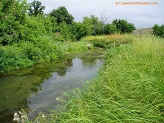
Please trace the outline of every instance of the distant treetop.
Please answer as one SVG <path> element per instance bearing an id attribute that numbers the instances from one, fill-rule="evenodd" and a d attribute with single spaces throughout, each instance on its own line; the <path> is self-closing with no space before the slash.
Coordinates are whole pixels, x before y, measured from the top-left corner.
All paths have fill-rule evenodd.
<path id="1" fill-rule="evenodd" d="M 30 5 L 29 10 L 29 15 L 32 16 L 32 15 L 37 16 L 39 14 L 44 14 L 45 6 L 42 6 L 42 3 L 38 1 L 34 0 Z"/>
<path id="2" fill-rule="evenodd" d="M 70 14 L 68 12 L 66 8 L 64 7 L 66 6 L 62 6 L 57 9 L 55 9 L 49 14 L 52 16 L 56 18 L 57 19 L 57 23 L 62 23 L 64 21 L 68 24 L 72 24 L 74 19 L 74 17 Z"/>

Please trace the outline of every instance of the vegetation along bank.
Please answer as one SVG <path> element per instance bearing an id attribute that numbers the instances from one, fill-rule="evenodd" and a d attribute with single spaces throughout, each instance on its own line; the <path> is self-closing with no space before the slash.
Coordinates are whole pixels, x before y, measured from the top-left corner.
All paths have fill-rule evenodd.
<path id="1" fill-rule="evenodd" d="M 97 78 L 88 83 L 80 90 L 78 89 L 64 95 L 65 96 L 58 99 L 64 104 L 58 109 L 60 110 L 55 111 L 44 120 L 47 122 L 72 123 L 120 123 L 118 122 L 125 123 L 162 123 L 164 120 L 164 75 L 163 77 L 164 69 L 164 39 L 153 37 L 155 36 L 145 36 L 138 38 L 134 38 L 132 43 L 125 45 L 121 45 L 118 47 L 113 47 L 106 51 L 105 65 L 101 69 Z M 67 99 L 67 101 L 64 100 Z"/>
<path id="2" fill-rule="evenodd" d="M 45 116 L 43 113 L 39 114 L 37 118 L 43 123 L 49 123 L 53 122 L 58 123 L 98 123 L 96 122 L 109 123 L 118 122 L 129 123 L 133 122 L 134 123 L 153 123 L 151 122 L 162 123 L 164 120 L 164 77 L 163 75 L 164 71 L 164 67 L 163 63 L 164 59 L 164 39 L 155 37 L 150 35 L 137 37 L 130 35 L 113 35 L 111 36 L 90 36 L 83 39 L 84 40 L 89 40 L 97 43 L 97 39 L 102 39 L 101 42 L 109 42 L 102 46 L 109 47 L 110 41 L 113 41 L 114 38 L 116 41 L 110 49 L 106 50 L 105 64 L 101 69 L 97 78 L 89 82 L 85 83 L 82 89 L 77 89 L 66 93 L 60 97 L 56 99 L 61 102 L 61 103 L 57 109 L 53 110 L 51 114 Z M 121 42 L 126 41 L 125 44 L 121 44 L 116 46 L 114 44 L 119 43 L 121 38 Z M 28 119 L 25 121 L 30 122 Z M 127 45 L 127 41 L 129 42 Z"/>
<path id="3" fill-rule="evenodd" d="M 82 22 L 75 22 L 73 16 L 68 13 L 67 9 L 63 6 L 53 10 L 49 14 L 44 14 L 45 5 L 44 7 L 41 2 L 37 1 L 32 1 L 34 2 L 28 4 L 25 0 L 2 0 L 0 3 L 0 25 L 1 23 L 0 30 L 0 73 L 5 73 L 15 69 L 20 69 L 25 67 L 29 67 L 35 64 L 48 61 L 57 59 L 61 57 L 65 54 L 69 52 L 81 51 L 85 51 L 89 48 L 86 45 L 89 43 L 80 41 L 82 37 L 93 35 L 101 35 L 119 33 L 128 33 L 135 29 L 134 25 L 124 20 L 117 19 L 112 22 L 114 23 L 106 23 L 101 19 L 93 15 L 89 17 L 84 17 Z M 92 49 L 93 45 L 90 44 Z"/>
<path id="4" fill-rule="evenodd" d="M 101 47 L 106 49 L 105 65 L 101 69 L 97 78 L 84 85 L 83 89 L 77 89 L 58 98 L 62 103 L 59 109 L 54 111 L 45 117 L 42 115 L 37 116 L 44 123 L 49 122 L 72 123 L 93 123 L 100 122 L 104 123 L 122 122 L 129 123 L 133 122 L 140 123 L 153 123 L 151 122 L 162 123 L 164 120 L 164 69 L 163 60 L 164 62 L 164 26 L 154 25 L 153 30 L 151 35 L 125 34 L 130 33 L 135 29 L 134 25 L 122 19 L 117 19 L 110 23 L 105 23 L 105 21 L 93 15 L 89 17 L 84 17 L 82 22 L 75 22 L 73 16 L 68 13 L 67 9 L 63 6 L 53 10 L 49 14 L 44 14 L 44 6 L 38 1 L 33 1 L 30 5 L 24 0 L 19 1 L 17 0 L 1 0 L 0 4 L 0 73 L 5 73 L 13 70 L 31 66 L 39 63 L 57 59 L 63 56 L 64 54 L 72 52 L 86 51 L 95 46 Z M 25 117 L 26 122 L 33 122 L 26 119 Z"/>

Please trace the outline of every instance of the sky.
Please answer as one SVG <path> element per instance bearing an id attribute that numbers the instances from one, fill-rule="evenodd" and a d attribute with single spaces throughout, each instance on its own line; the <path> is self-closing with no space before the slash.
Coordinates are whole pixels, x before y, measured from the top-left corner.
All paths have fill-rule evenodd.
<path id="1" fill-rule="evenodd" d="M 117 19 L 124 19 L 131 23 L 133 23 L 137 29 L 142 28 L 147 28 L 151 27 L 156 24 L 160 25 L 164 24 L 164 0 L 39 0 L 42 4 L 42 5 L 46 7 L 44 13 L 48 13 L 55 9 L 59 8 L 61 6 L 65 6 L 70 14 L 73 16 L 75 21 L 80 22 L 84 19 L 82 18 L 86 16 L 94 15 L 100 18 L 101 20 L 101 16 L 107 18 L 107 22 L 110 23 L 114 20 Z M 141 2 L 136 4 L 139 4 L 134 6 L 134 2 Z M 34 0 L 27 0 L 28 3 L 30 3 Z M 125 5 L 125 4 L 129 4 L 130 5 Z M 141 4 L 145 4 L 146 5 L 141 5 Z"/>

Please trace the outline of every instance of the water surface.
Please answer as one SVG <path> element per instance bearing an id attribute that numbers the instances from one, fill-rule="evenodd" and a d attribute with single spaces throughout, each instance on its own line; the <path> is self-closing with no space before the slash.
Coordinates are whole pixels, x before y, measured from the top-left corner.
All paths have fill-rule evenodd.
<path id="1" fill-rule="evenodd" d="M 21 109 L 25 109 L 29 116 L 31 118 L 35 117 L 38 111 L 42 111 L 48 114 L 51 109 L 55 109 L 55 106 L 59 103 L 56 99 L 65 92 L 75 88 L 81 88 L 84 82 L 93 79 L 97 75 L 99 68 L 103 63 L 103 55 L 99 51 L 95 50 L 93 51 L 89 51 L 85 53 L 80 53 L 76 54 L 68 55 L 56 61 L 39 64 L 33 67 L 15 71 L 11 74 L 6 76 L 0 76 L 0 122 L 4 123 L 8 123 L 12 122 L 13 117 L 13 113 Z"/>

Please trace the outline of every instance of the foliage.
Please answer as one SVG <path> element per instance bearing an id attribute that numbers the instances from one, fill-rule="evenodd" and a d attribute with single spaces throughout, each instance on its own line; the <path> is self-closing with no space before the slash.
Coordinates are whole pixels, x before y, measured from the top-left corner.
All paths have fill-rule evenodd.
<path id="1" fill-rule="evenodd" d="M 58 9 L 54 9 L 50 14 L 50 16 L 51 16 L 57 19 L 57 22 L 58 24 L 63 22 L 64 21 L 68 24 L 72 24 L 74 19 L 72 15 L 68 13 L 67 9 L 63 6 L 59 7 Z"/>
<path id="2" fill-rule="evenodd" d="M 81 26 L 82 28 L 82 23 L 80 22 L 73 22 L 72 31 L 71 31 L 74 35 L 76 38 L 76 40 L 78 40 L 82 37 L 82 33 L 80 32 Z"/>
<path id="3" fill-rule="evenodd" d="M 87 36 L 94 35 L 102 34 L 102 22 L 100 21 L 99 20 L 96 16 L 92 15 L 90 16 L 92 17 L 84 17 L 82 22 L 75 22 L 73 23 L 73 27 L 72 31 L 73 29 L 73 35 L 74 33 L 77 40 L 78 40 L 83 37 Z"/>
<path id="4" fill-rule="evenodd" d="M 106 24 L 104 28 L 104 33 L 107 34 L 113 34 L 117 32 L 117 27 L 115 25 L 111 24 Z"/>
<path id="5" fill-rule="evenodd" d="M 78 40 L 83 37 L 88 36 L 95 35 L 110 34 L 110 35 L 116 33 L 118 33 L 119 30 L 121 33 L 128 33 L 133 32 L 131 31 L 135 29 L 135 28 L 133 24 L 129 23 L 125 20 L 117 20 L 113 21 L 113 24 L 108 23 L 106 24 L 105 24 L 95 16 L 93 15 L 89 16 L 91 17 L 84 17 L 82 22 L 74 22 L 73 25 L 74 26 L 73 31 L 76 38 Z"/>
<path id="6" fill-rule="evenodd" d="M 112 24 L 116 26 L 119 32 L 120 31 L 122 33 L 131 33 L 134 29 L 135 31 L 135 28 L 133 24 L 129 23 L 125 20 L 122 19 L 122 20 L 119 19 L 118 21 L 117 19 L 113 21 Z"/>
<path id="7" fill-rule="evenodd" d="M 28 42 L 22 42 L 16 43 L 11 46 L 1 46 L 0 49 L 0 73 L 7 72 L 13 69 L 19 69 L 24 67 L 28 67 L 34 65 L 34 64 L 57 59 L 63 55 L 64 53 L 64 52 L 61 48 L 60 44 L 56 42 L 55 44 L 50 37 L 39 37 L 41 38 L 37 38 L 34 43 Z"/>
<path id="8" fill-rule="evenodd" d="M 38 1 L 34 0 L 30 5 L 29 10 L 29 15 L 32 16 L 32 15 L 37 16 L 38 14 L 42 14 L 45 12 L 42 10 L 45 10 L 45 6 L 42 6 L 42 3 Z"/>
<path id="9" fill-rule="evenodd" d="M 156 37 L 157 36 L 164 38 L 164 25 L 158 26 L 157 24 L 153 26 L 153 33 Z"/>
<path id="10" fill-rule="evenodd" d="M 3 46 L 5 47 L 0 47 L 0 73 L 1 73 L 12 70 L 13 69 L 18 69 L 22 67 L 25 67 L 33 65 L 34 63 L 26 57 L 27 56 L 23 53 L 21 48 L 10 46 Z"/>
<path id="11" fill-rule="evenodd" d="M 81 33 L 81 37 L 92 35 L 93 28 L 94 28 L 92 19 L 88 17 L 84 17 L 83 20 L 83 21 L 80 28 L 79 32 Z"/>
<path id="12" fill-rule="evenodd" d="M 51 35 L 55 34 L 54 33 L 57 29 L 57 23 L 55 23 L 55 21 L 53 17 L 41 15 L 39 14 L 36 16 L 30 16 L 30 18 L 26 18 L 24 26 L 19 30 L 20 32 L 23 36 L 21 41 L 32 41 L 32 42 L 36 40 L 39 36 Z"/>
<path id="13" fill-rule="evenodd" d="M 131 35 L 126 35 L 114 34 L 114 35 L 98 36 L 88 36 L 81 39 L 81 41 L 88 41 L 94 44 L 94 46 L 105 48 L 109 48 L 117 46 L 128 43 L 132 43 L 134 39 L 135 38 Z"/>
<path id="14" fill-rule="evenodd" d="M 82 123 L 80 122 L 89 123 L 102 122 L 109 123 L 118 122 L 129 123 L 134 122 L 141 123 L 145 122 L 149 123 L 154 122 L 159 123 L 163 122 L 164 98 L 164 93 L 163 82 L 164 78 L 163 74 L 164 70 L 164 66 L 162 64 L 163 60 L 164 48 L 163 50 L 164 43 L 162 39 L 151 37 L 143 37 L 138 39 L 130 45 L 123 45 L 119 47 L 112 48 L 107 51 L 105 63 L 104 67 L 101 70 L 98 78 L 87 84 L 81 89 L 77 89 L 71 92 L 65 94 L 64 97 L 60 97 L 59 101 L 63 102 L 59 110 L 55 111 L 47 117 L 47 122 L 52 122 L 65 123 L 73 122 Z"/>
<path id="15" fill-rule="evenodd" d="M 72 42 L 66 43 L 64 47 L 65 47 L 66 53 L 82 52 L 86 51 L 90 49 L 93 49 L 93 44 L 90 42 L 84 41 L 80 41 L 78 42 Z M 87 46 L 89 43 L 90 46 L 89 47 Z"/>
<path id="16" fill-rule="evenodd" d="M 86 51 L 93 48 L 93 44 L 88 42 L 60 42 L 54 41 L 54 38 L 50 36 L 41 36 L 43 37 L 39 37 L 32 41 L 33 42 L 25 41 L 12 44 L 14 45 L 8 46 L 0 46 L 0 73 L 8 72 L 15 69 L 20 69 L 22 68 L 31 66 L 38 63 L 42 63 L 42 62 L 55 60 L 63 56 L 64 54 L 69 53 L 75 52 Z M 92 45 L 89 47 L 86 45 L 88 44 Z"/>
<path id="17" fill-rule="evenodd" d="M 64 102 L 65 106 L 62 112 L 59 111 L 50 115 L 47 120 L 49 122 L 90 122 L 88 123 L 97 122 L 163 122 L 163 112 L 164 108 L 163 104 L 164 96 L 163 79 L 164 67 L 162 63 L 164 60 L 163 39 L 152 37 L 140 37 L 140 39 L 135 38 L 131 35 L 118 35 L 96 36 L 90 36 L 92 35 L 111 34 L 115 33 L 116 31 L 120 31 L 120 33 L 129 33 L 136 28 L 125 20 L 114 20 L 111 25 L 109 23 L 104 26 L 102 22 L 95 16 L 88 17 L 84 17 L 82 22 L 73 22 L 74 18 L 68 12 L 66 8 L 62 6 L 57 9 L 52 11 L 49 15 L 42 15 L 44 7 L 42 6 L 40 2 L 36 1 L 31 5 L 31 12 L 33 16 L 28 16 L 26 13 L 28 6 L 25 0 L 1 0 L 0 3 L 0 73 L 7 72 L 16 69 L 20 69 L 24 67 L 28 67 L 38 63 L 57 59 L 65 54 L 70 52 L 85 51 L 94 46 L 97 46 L 109 49 L 107 52 L 105 65 L 99 74 L 99 78 L 93 81 L 82 90 L 76 90 L 70 94 L 66 94 L 67 101 Z M 153 28 L 155 36 L 164 37 L 164 26 L 155 25 Z M 71 42 L 68 40 L 78 40 L 82 38 L 79 42 Z M 125 45 L 121 45 L 129 43 L 131 44 Z M 90 47 L 86 47 L 89 43 Z"/>
<path id="18" fill-rule="evenodd" d="M 71 26 L 66 24 L 66 23 L 64 20 L 63 22 L 59 24 L 59 28 L 58 31 L 60 32 L 60 36 L 61 34 L 64 40 L 65 41 L 73 39 L 74 37 L 73 33 L 71 32 L 72 30 L 71 31 Z"/>
<path id="19" fill-rule="evenodd" d="M 99 20 L 99 18 L 93 15 L 92 14 L 90 18 L 92 21 L 93 26 L 92 35 L 99 35 L 103 33 L 102 28 L 103 24 L 102 21 Z"/>
<path id="20" fill-rule="evenodd" d="M 19 38 L 19 40 L 22 40 L 23 36 L 20 30 L 22 30 L 26 18 L 25 15 L 27 8 L 28 7 L 26 1 L 24 0 L 23 1 L 19 0 L 1 0 L 0 3 L 0 44 L 5 45 L 12 44 L 10 43 L 17 42 Z"/>

